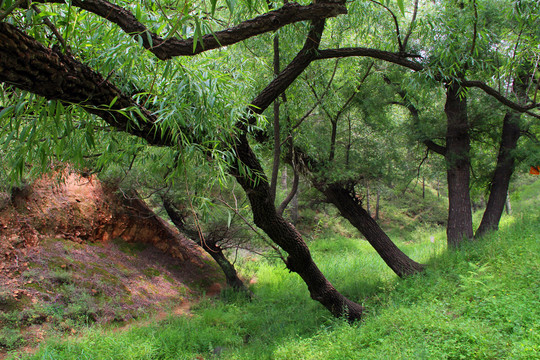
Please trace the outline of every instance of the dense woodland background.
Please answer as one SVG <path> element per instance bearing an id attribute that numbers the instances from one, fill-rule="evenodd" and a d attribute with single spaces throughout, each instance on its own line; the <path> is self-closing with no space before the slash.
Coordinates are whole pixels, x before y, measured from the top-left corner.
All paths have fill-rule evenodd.
<path id="1" fill-rule="evenodd" d="M 538 188 L 531 173 L 540 165 L 539 118 L 540 7 L 537 1 L 419 1 L 331 1 L 292 3 L 245 1 L 0 1 L 0 96 L 2 208 L 20 209 L 34 183 L 45 174 L 65 179 L 73 174 L 105 183 L 111 194 L 120 194 L 129 207 L 158 220 L 170 240 L 149 242 L 161 249 L 202 248 L 225 277 L 224 303 L 203 304 L 199 320 L 173 319 L 171 327 L 201 327 L 200 339 L 179 340 L 177 331 L 170 338 L 176 350 L 162 343 L 149 345 L 150 358 L 219 356 L 244 359 L 261 351 L 270 358 L 357 358 L 358 344 L 382 359 L 397 345 L 404 358 L 525 358 L 538 352 L 538 321 L 537 265 Z M 422 305 L 423 291 L 435 306 L 418 333 L 402 333 L 408 312 Z M 0 344 L 8 350 L 22 346 L 22 322 L 14 315 L 0 321 L 9 328 Z M 352 346 L 365 318 L 366 324 L 383 321 L 399 339 L 386 348 L 387 333 L 376 335 L 377 329 Z M 86 241 L 104 240 L 104 231 L 85 226 Z M 510 281 L 515 283 L 502 304 L 485 302 L 503 294 Z M 437 312 L 447 320 L 441 328 L 427 330 Z M 50 345 L 40 354 L 62 352 L 73 345 Z M 526 246 L 530 255 L 515 261 L 515 246 Z M 522 280 L 504 280 L 511 262 Z M 135 341 L 136 331 L 110 341 Z M 330 346 L 332 355 L 322 348 L 340 338 L 345 346 Z M 407 308 L 393 307 L 401 293 Z M 508 225 L 498 232 L 505 207 Z M 297 301 L 289 309 L 270 304 Z M 516 319 L 508 314 L 510 303 L 516 304 Z M 419 336 L 426 342 L 400 346 Z M 432 280 L 445 287 L 437 296 Z M 269 324 L 273 316 L 285 334 Z M 510 329 L 501 324 L 503 318 L 515 325 Z M 516 286 L 535 283 L 531 291 Z M 207 315 L 215 310 L 215 324 Z M 76 329 L 80 322 L 63 328 Z"/>

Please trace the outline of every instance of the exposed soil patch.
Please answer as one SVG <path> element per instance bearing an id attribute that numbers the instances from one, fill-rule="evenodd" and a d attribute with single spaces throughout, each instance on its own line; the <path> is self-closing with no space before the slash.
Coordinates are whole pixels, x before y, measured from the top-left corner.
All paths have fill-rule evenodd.
<path id="1" fill-rule="evenodd" d="M 0 358 L 9 350 L 35 344 L 48 334 L 56 332 L 76 333 L 80 327 L 96 323 L 124 322 L 149 312 L 187 312 L 191 300 L 203 293 L 211 293 L 225 281 L 216 264 L 194 244 L 183 237 L 138 200 L 128 199 L 111 187 L 104 186 L 94 177 L 83 177 L 65 171 L 61 180 L 51 177 L 43 179 L 32 185 L 15 190 L 8 200 L 0 203 L 0 311 Z"/>

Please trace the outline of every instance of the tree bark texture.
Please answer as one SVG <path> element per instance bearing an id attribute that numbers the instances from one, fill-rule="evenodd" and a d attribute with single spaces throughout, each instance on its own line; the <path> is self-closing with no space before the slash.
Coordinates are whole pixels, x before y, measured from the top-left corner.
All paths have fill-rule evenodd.
<path id="1" fill-rule="evenodd" d="M 100 117 L 112 126 L 121 131 L 125 131 L 145 139 L 152 145 L 165 145 L 172 141 L 170 134 L 163 134 L 154 124 L 156 118 L 149 112 L 123 93 L 115 86 L 101 75 L 72 57 L 44 46 L 15 27 L 5 22 L 0 22 L 0 81 L 41 96 L 50 100 L 60 100 L 65 103 L 77 104 L 86 111 Z M 131 112 L 124 110 L 132 108 L 139 110 Z M 132 117 L 137 120 L 138 125 L 133 121 Z M 108 105 L 114 102 L 112 106 Z"/>
<path id="2" fill-rule="evenodd" d="M 479 227 L 476 232 L 476 236 L 481 236 L 491 231 L 497 230 L 507 197 L 508 190 L 511 177 L 514 170 L 514 159 L 513 152 L 516 148 L 520 135 L 520 128 L 519 124 L 520 114 L 513 111 L 508 111 L 504 117 L 501 141 L 495 171 L 492 178 L 488 202 Z"/>
<path id="3" fill-rule="evenodd" d="M 319 189 L 326 197 L 328 201 L 335 205 L 342 215 L 356 228 L 361 232 L 385 262 L 398 276 L 402 277 L 423 271 L 423 265 L 412 260 L 397 247 L 380 227 L 374 219 L 366 212 L 353 194 L 342 186 L 338 184 L 331 184 L 319 187 Z"/>
<path id="4" fill-rule="evenodd" d="M 447 166 L 449 209 L 447 231 L 447 241 L 449 246 L 454 248 L 459 246 L 464 239 L 473 239 L 472 218 L 472 214 L 469 188 L 470 178 L 470 145 L 469 126 L 467 114 L 467 101 L 464 94 L 461 90 L 459 84 L 453 83 L 447 87 L 447 95 L 445 109 L 447 120 L 446 151 L 445 155 Z"/>

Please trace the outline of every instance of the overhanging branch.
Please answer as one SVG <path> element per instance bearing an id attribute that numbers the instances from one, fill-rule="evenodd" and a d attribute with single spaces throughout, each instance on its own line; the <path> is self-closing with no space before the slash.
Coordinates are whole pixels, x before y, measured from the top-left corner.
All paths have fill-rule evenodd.
<path id="1" fill-rule="evenodd" d="M 129 11 L 121 7 L 103 0 L 72 0 L 73 5 L 95 14 L 119 26 L 126 33 L 132 35 L 140 35 L 143 46 L 163 61 L 178 56 L 192 56 L 209 50 L 231 45 L 264 33 L 274 31 L 286 25 L 307 20 L 319 20 L 347 13 L 345 5 L 341 2 L 315 3 L 305 6 L 294 3 L 287 3 L 282 7 L 251 19 L 242 22 L 234 27 L 204 35 L 197 39 L 192 38 L 184 39 L 173 38 L 165 39 L 152 32 Z M 39 0 L 34 2 L 49 3 L 64 3 L 64 0 Z"/>

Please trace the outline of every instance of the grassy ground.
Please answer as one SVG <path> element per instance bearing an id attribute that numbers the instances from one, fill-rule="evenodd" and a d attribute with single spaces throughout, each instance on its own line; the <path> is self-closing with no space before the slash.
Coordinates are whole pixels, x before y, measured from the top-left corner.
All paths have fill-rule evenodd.
<path id="1" fill-rule="evenodd" d="M 311 241 L 310 247 L 317 262 L 328 277 L 341 292 L 366 306 L 368 312 L 363 322 L 351 326 L 339 319 L 333 319 L 322 306 L 310 299 L 306 288 L 297 275 L 288 273 L 280 262 L 269 259 L 245 259 L 239 265 L 246 276 L 256 276 L 257 282 L 252 286 L 257 298 L 250 302 L 225 292 L 220 300 L 203 300 L 192 309 L 192 316 L 171 316 L 164 320 L 122 331 L 90 328 L 86 334 L 66 341 L 53 339 L 42 345 L 31 359 L 330 359 L 540 359 L 540 218 L 540 181 L 519 190 L 514 199 L 514 215 L 503 218 L 500 231 L 474 243 L 466 244 L 460 251 L 447 252 L 444 245 L 444 231 L 432 229 L 417 233 L 415 240 L 402 242 L 400 246 L 415 259 L 429 264 L 428 270 L 421 275 L 401 280 L 391 273 L 365 241 L 337 236 Z"/>

